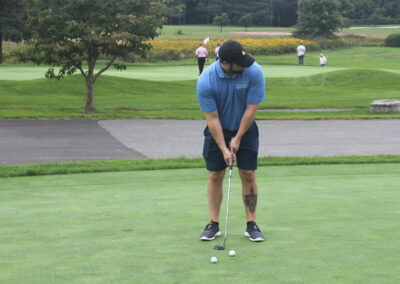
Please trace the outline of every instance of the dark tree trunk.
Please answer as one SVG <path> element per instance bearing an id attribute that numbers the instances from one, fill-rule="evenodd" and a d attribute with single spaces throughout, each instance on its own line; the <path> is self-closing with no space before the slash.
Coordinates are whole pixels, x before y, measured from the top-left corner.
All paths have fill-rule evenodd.
<path id="1" fill-rule="evenodd" d="M 97 52 L 89 47 L 88 52 L 88 61 L 87 59 L 88 65 L 88 69 L 86 79 L 86 85 L 87 89 L 86 100 L 85 113 L 87 114 L 91 114 L 95 113 L 95 109 L 93 99 L 93 94 L 94 84 L 96 80 L 96 78 L 94 75 L 94 70 L 96 63 L 96 56 L 95 53 Z"/>
<path id="2" fill-rule="evenodd" d="M 86 80 L 86 84 L 87 90 L 85 112 L 87 114 L 91 114 L 95 113 L 95 107 L 93 101 L 93 95 L 94 85 L 98 77 L 110 67 L 116 59 L 116 55 L 96 74 L 94 74 L 94 71 L 96 63 L 98 56 L 98 50 L 90 50 L 89 48 L 88 57 L 88 71 L 85 73 L 81 68 L 81 71 L 84 76 Z"/>
<path id="3" fill-rule="evenodd" d="M 87 93 L 86 101 L 85 112 L 87 114 L 91 114 L 95 113 L 95 109 L 93 101 L 93 93 L 94 85 L 93 76 L 89 76 L 86 81 Z"/>
<path id="4" fill-rule="evenodd" d="M 0 31 L 0 64 L 4 63 L 3 62 L 3 48 L 2 50 L 3 42 L 3 35 Z"/>

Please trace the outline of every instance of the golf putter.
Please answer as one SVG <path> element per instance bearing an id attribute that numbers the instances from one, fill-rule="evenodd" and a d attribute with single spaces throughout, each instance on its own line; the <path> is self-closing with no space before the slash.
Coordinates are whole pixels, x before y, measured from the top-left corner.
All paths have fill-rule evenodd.
<path id="1" fill-rule="evenodd" d="M 213 249 L 218 250 L 224 250 L 225 248 L 226 241 L 227 237 L 228 223 L 229 209 L 230 197 L 231 181 L 232 175 L 233 161 L 232 164 L 229 168 L 229 172 L 228 187 L 227 199 L 226 216 L 225 228 L 224 237 L 224 241 L 222 245 L 215 245 L 213 248 Z"/>

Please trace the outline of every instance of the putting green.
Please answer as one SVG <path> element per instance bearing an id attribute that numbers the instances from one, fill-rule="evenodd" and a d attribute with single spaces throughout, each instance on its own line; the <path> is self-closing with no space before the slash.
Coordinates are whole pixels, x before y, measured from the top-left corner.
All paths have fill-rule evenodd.
<path id="1" fill-rule="evenodd" d="M 103 74 L 110 76 L 153 81 L 172 81 L 193 80 L 197 80 L 198 76 L 198 72 L 197 65 L 193 64 L 192 66 L 188 65 L 183 66 L 139 67 L 128 67 L 128 70 L 120 71 L 111 69 Z M 323 68 L 310 66 L 264 66 L 263 67 L 267 78 L 278 77 L 296 77 L 309 76 L 317 74 L 347 69 L 348 68 L 330 67 Z M 4 67 L 0 68 L 0 80 L 23 80 L 42 79 L 48 68 L 46 67 L 17 67 Z"/>
<path id="2" fill-rule="evenodd" d="M 319 67 L 319 52 L 311 52 L 307 53 L 306 62 L 306 66 L 297 66 L 297 57 L 293 54 L 262 56 L 256 56 L 257 60 L 264 69 L 267 78 L 288 77 L 295 78 L 342 70 L 356 69 L 383 70 L 400 74 L 399 66 L 396 62 L 400 59 L 400 54 L 398 50 L 393 48 L 377 47 L 361 47 L 357 48 L 340 49 L 332 51 L 330 50 L 324 51 L 328 58 L 328 66 L 323 68 Z M 128 64 L 127 70 L 121 71 L 111 68 L 104 73 L 104 75 L 134 79 L 157 81 L 170 81 L 197 80 L 198 76 L 198 71 L 197 64 L 191 60 L 151 63 L 147 62 L 143 63 Z M 12 65 L 0 66 L 0 80 L 23 80 L 42 79 L 48 67 L 44 66 Z M 101 61 L 97 67 L 101 69 Z M 206 66 L 213 62 L 211 59 Z"/>
<path id="3" fill-rule="evenodd" d="M 258 222 L 267 237 L 266 242 L 254 244 L 243 237 L 245 225 L 237 172 L 234 171 L 230 212 L 230 228 L 227 248 L 236 250 L 236 257 L 228 257 L 228 251 L 215 251 L 211 249 L 214 244 L 221 243 L 222 239 L 212 242 L 200 242 L 197 238 L 208 218 L 205 186 L 207 173 L 202 169 L 148 171 L 11 178 L 2 178 L 0 185 L 0 225 L 2 229 L 0 236 L 0 283 L 9 283 L 199 283 L 210 282 L 254 283 L 399 283 L 398 268 L 400 264 L 399 200 L 400 164 L 365 164 L 361 165 L 344 165 L 261 167 L 258 172 L 259 189 Z M 217 256 L 219 261 L 216 265 L 209 262 L 211 256 Z"/>
<path id="4" fill-rule="evenodd" d="M 41 79 L 45 78 L 45 74 L 49 67 L 39 66 L 22 66 L 14 65 L 16 66 L 12 66 L 0 67 L 0 80 L 4 80 L 21 81 L 26 80 Z"/>

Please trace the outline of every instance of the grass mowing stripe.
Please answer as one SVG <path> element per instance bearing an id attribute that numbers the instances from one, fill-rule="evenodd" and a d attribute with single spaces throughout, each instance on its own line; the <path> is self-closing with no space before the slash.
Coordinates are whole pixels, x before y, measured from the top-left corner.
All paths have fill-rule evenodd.
<path id="1" fill-rule="evenodd" d="M 0 178 L 10 177 L 25 176 L 51 175 L 60 174 L 88 173 L 103 172 L 135 171 L 169 169 L 200 168 L 206 167 L 203 158 L 172 158 L 170 159 L 130 159 L 124 160 L 102 161 L 63 162 L 53 163 L 30 164 L 20 165 L 4 165 L 0 166 Z M 400 155 L 377 155 L 373 156 L 345 156 L 323 157 L 259 157 L 259 166 L 275 166 L 298 165 L 348 164 L 388 163 L 400 163 Z"/>

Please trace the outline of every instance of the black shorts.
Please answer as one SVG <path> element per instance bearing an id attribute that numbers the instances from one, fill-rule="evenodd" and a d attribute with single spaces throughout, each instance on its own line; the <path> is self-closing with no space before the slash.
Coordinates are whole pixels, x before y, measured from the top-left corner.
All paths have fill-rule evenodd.
<path id="1" fill-rule="evenodd" d="M 239 149 L 236 154 L 236 160 L 238 168 L 245 170 L 256 170 L 257 168 L 258 153 L 259 143 L 259 135 L 258 128 L 255 121 L 250 127 L 243 137 L 241 141 Z M 206 162 L 207 170 L 212 171 L 220 171 L 225 170 L 227 166 L 223 156 L 217 144 L 213 138 L 207 126 L 204 132 L 204 137 L 203 156 Z M 229 145 L 229 141 L 236 135 L 237 131 L 233 131 L 223 130 L 225 141 L 227 145 Z"/>

